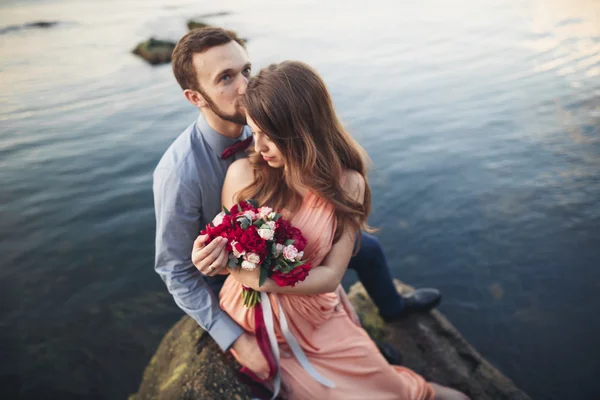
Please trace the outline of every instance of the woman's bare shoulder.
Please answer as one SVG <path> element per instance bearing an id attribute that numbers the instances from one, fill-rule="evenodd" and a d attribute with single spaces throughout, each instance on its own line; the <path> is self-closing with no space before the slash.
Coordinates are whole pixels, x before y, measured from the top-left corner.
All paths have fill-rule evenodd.
<path id="1" fill-rule="evenodd" d="M 248 184 L 253 181 L 254 178 L 253 169 L 250 161 L 246 158 L 235 160 L 227 170 L 226 178 L 238 183 L 243 183 Z"/>
<path id="2" fill-rule="evenodd" d="M 361 203 L 363 202 L 365 189 L 366 184 L 365 179 L 362 174 L 357 171 L 353 170 L 344 170 L 343 174 L 342 183 L 343 188 L 347 195 L 351 197 L 352 199 Z"/>
<path id="3" fill-rule="evenodd" d="M 228 207 L 234 203 L 234 198 L 236 194 L 251 183 L 253 182 L 254 178 L 253 168 L 248 159 L 245 158 L 234 161 L 228 169 L 222 191 L 222 200 L 224 205 Z"/>

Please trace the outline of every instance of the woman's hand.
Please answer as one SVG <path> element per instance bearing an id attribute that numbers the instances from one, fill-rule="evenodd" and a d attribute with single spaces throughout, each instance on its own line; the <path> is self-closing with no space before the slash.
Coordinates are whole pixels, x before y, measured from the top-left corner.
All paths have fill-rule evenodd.
<path id="1" fill-rule="evenodd" d="M 247 270 L 238 266 L 233 269 L 230 267 L 227 268 L 230 274 L 237 280 L 244 285 L 252 289 L 259 291 L 260 287 L 259 288 L 260 272 L 260 267 L 258 267 L 253 270 Z"/>

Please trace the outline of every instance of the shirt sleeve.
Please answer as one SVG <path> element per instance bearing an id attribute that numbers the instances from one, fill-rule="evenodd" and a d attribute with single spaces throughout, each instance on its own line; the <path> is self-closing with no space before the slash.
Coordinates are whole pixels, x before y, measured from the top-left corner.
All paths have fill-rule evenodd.
<path id="1" fill-rule="evenodd" d="M 217 298 L 210 288 L 202 274 L 196 269 L 191 260 L 191 252 L 194 241 L 199 234 L 202 208 L 200 194 L 190 189 L 174 171 L 158 169 L 154 172 L 153 188 L 156 220 L 156 246 L 155 269 L 165 283 L 176 304 L 206 330 L 223 350 L 227 350 L 243 332 L 242 328 L 238 325 L 221 309 Z"/>

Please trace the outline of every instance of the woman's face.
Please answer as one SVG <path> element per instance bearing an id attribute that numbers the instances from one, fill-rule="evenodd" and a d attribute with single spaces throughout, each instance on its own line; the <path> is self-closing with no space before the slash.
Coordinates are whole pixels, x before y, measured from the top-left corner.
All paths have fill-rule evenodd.
<path id="1" fill-rule="evenodd" d="M 270 138 L 263 132 L 260 129 L 255 123 L 251 117 L 247 113 L 247 123 L 250 127 L 254 137 L 254 148 L 256 152 L 260 154 L 270 167 L 275 168 L 281 168 L 285 166 L 284 158 L 280 150 Z"/>

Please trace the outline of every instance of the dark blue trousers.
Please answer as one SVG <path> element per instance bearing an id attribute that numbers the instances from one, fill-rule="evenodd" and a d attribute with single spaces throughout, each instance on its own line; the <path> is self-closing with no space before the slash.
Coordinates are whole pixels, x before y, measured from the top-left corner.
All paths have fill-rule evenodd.
<path id="1" fill-rule="evenodd" d="M 352 257 L 348 267 L 356 271 L 360 280 L 376 306 L 378 307 L 380 315 L 385 318 L 394 316 L 402 312 L 403 300 L 396 290 L 393 281 L 387 261 L 379 240 L 373 236 L 363 232 L 360 247 L 358 253 Z"/>

